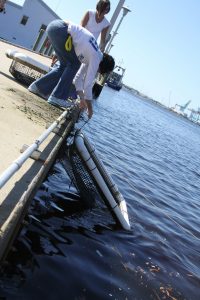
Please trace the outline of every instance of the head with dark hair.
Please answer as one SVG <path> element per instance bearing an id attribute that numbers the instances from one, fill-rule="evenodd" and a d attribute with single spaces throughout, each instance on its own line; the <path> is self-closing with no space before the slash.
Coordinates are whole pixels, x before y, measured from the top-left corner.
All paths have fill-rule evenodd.
<path id="1" fill-rule="evenodd" d="M 109 13 L 110 9 L 110 1 L 108 0 L 99 0 L 96 6 L 96 8 L 97 12 L 101 15 L 102 13 L 106 14 Z"/>
<path id="2" fill-rule="evenodd" d="M 109 72 L 113 71 L 115 65 L 115 61 L 114 61 L 113 57 L 106 53 L 103 53 L 103 58 L 99 65 L 99 73 L 103 74 L 107 73 L 111 73 Z"/>
<path id="3" fill-rule="evenodd" d="M 0 3 L 0 13 L 3 13 L 1 12 L 5 13 L 5 4 L 6 0 L 1 1 L 3 0 L 1 0 Z"/>

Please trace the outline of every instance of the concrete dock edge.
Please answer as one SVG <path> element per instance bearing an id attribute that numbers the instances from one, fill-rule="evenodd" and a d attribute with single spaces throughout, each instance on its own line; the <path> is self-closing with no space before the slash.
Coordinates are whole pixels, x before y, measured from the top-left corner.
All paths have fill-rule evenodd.
<path id="1" fill-rule="evenodd" d="M 23 219 L 32 200 L 37 190 L 41 184 L 54 162 L 60 148 L 68 135 L 71 131 L 74 125 L 76 117 L 72 117 L 72 119 L 65 122 L 61 127 L 58 133 L 54 136 L 50 142 L 43 151 L 42 154 L 43 160 L 35 161 L 32 166 L 16 184 L 2 204 L 0 208 L 0 211 L 7 210 L 7 213 L 4 222 L 0 226 L 0 263 L 4 260 L 18 232 L 23 221 Z M 10 198 L 12 198 L 12 203 L 14 199 L 16 204 L 9 212 L 7 203 L 9 202 Z"/>

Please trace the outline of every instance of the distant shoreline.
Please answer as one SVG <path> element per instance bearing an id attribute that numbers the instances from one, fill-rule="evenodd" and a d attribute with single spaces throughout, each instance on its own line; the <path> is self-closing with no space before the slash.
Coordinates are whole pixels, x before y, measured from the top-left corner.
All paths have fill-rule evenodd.
<path id="1" fill-rule="evenodd" d="M 142 99 L 143 100 L 148 101 L 163 108 L 168 111 L 176 115 L 177 116 L 189 121 L 190 122 L 199 126 L 200 126 L 200 122 L 196 122 L 186 116 L 183 115 L 177 112 L 171 108 L 168 107 L 160 102 L 153 99 L 133 88 L 124 84 L 123 83 L 123 87 L 132 93 L 137 97 Z"/>

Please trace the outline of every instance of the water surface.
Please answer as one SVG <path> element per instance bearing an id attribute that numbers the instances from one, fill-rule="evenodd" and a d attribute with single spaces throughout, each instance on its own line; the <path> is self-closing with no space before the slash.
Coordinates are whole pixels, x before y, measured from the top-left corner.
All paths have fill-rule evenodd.
<path id="1" fill-rule="evenodd" d="M 127 91 L 116 92 L 109 88 L 104 88 L 102 95 L 96 104 L 94 118 L 82 128 L 96 148 L 99 154 L 127 202 L 132 231 L 128 232 L 121 229 L 103 203 L 98 200 L 94 209 L 86 209 L 80 196 L 70 180 L 62 163 L 66 155 L 61 153 L 51 171 L 35 197 L 24 225 L 10 252 L 0 278 L 0 299 L 131 299 L 199 299 L 200 273 L 200 231 L 199 205 L 200 158 L 199 154 L 200 144 L 200 127 L 156 105 L 138 98 Z M 60 211 L 52 206 L 52 202 L 64 210 Z"/>

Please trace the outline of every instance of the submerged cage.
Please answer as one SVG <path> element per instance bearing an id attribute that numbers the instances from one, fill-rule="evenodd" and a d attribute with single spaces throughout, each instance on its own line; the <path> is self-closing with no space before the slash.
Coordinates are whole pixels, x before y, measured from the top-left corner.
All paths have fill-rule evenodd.
<path id="1" fill-rule="evenodd" d="M 106 170 L 102 162 L 98 157 L 93 146 L 91 146 L 88 139 L 78 130 L 75 134 L 73 144 L 69 148 L 67 152 L 71 167 L 66 169 L 66 170 L 80 193 L 83 199 L 87 206 L 91 207 L 94 203 L 95 198 L 102 199 L 115 219 L 118 221 L 125 230 L 130 230 L 130 226 L 127 208 L 125 200 L 119 191 L 118 188 Z"/>
<path id="2" fill-rule="evenodd" d="M 67 155 L 68 159 L 70 163 L 70 165 L 68 165 L 66 170 L 69 176 L 79 192 L 84 202 L 86 207 L 91 208 L 94 204 L 95 199 L 98 197 L 98 191 L 90 175 L 84 162 L 80 156 L 74 143 L 68 148 Z"/>
<path id="3" fill-rule="evenodd" d="M 9 69 L 9 71 L 18 81 L 27 86 L 28 86 L 37 79 L 43 76 L 43 75 L 47 73 L 47 71 L 40 68 L 22 60 L 15 58 L 13 60 Z"/>

